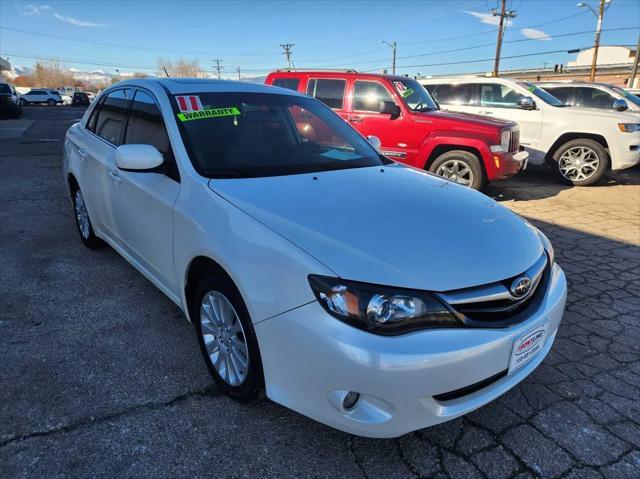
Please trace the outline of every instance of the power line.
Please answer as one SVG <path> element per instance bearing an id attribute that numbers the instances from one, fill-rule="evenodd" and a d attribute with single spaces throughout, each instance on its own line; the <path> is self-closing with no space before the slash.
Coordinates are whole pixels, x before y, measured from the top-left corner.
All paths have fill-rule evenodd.
<path id="1" fill-rule="evenodd" d="M 222 68 L 221 64 L 223 60 L 219 59 L 215 59 L 212 61 L 216 64 L 214 68 L 216 69 L 218 79 L 221 79 L 221 72 Z"/>

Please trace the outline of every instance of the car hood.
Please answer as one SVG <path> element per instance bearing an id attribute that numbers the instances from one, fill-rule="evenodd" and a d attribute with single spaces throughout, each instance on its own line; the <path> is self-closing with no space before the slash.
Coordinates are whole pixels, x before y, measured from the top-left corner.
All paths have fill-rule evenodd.
<path id="1" fill-rule="evenodd" d="M 436 291 L 443 291 L 479 285 L 509 278 L 521 273 L 533 265 L 543 252 L 541 240 L 533 229 L 514 213 L 482 194 L 416 169 L 397 164 L 384 166 L 275 177 L 235 179 L 212 179 L 208 186 L 217 194 L 313 256 L 342 278 L 372 283 Z"/>
<path id="2" fill-rule="evenodd" d="M 446 120 L 463 122 L 490 127 L 500 128 L 513 127 L 517 124 L 511 121 L 497 118 L 493 118 L 482 115 L 467 113 L 462 113 L 449 111 L 437 110 L 438 111 L 433 111 L 421 113 L 415 113 L 418 115 L 432 116 L 437 118 L 439 120 Z"/>

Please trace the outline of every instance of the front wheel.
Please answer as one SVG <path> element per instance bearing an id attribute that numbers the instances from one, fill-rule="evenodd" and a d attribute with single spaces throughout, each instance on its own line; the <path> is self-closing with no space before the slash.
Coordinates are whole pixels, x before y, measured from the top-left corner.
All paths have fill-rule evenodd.
<path id="1" fill-rule="evenodd" d="M 28 104 L 28 102 L 24 99 L 20 99 L 20 105 L 23 106 L 27 106 Z"/>
<path id="2" fill-rule="evenodd" d="M 201 280 L 197 287 L 193 300 L 194 323 L 201 350 L 210 373 L 220 389 L 232 398 L 240 402 L 246 403 L 256 398 L 263 384 L 262 365 L 256 335 L 249 314 L 240 294 L 230 280 L 216 276 L 207 276 Z"/>
<path id="3" fill-rule="evenodd" d="M 54 106 L 56 106 L 56 101 L 52 99 L 50 99 L 47 101 L 47 105 L 51 107 Z"/>
<path id="4" fill-rule="evenodd" d="M 553 156 L 555 169 L 562 181 L 568 184 L 576 186 L 586 186 L 591 185 L 599 181 L 604 175 L 608 166 L 608 157 L 605 148 L 599 143 L 593 140 L 587 139 L 576 139 L 566 143 L 556 150 Z"/>
<path id="5" fill-rule="evenodd" d="M 428 170 L 436 175 L 450 180 L 457 183 L 474 189 L 479 190 L 484 186 L 486 179 L 480 160 L 476 155 L 470 152 L 462 150 L 453 150 L 442 154 L 435 159 L 431 164 Z"/>

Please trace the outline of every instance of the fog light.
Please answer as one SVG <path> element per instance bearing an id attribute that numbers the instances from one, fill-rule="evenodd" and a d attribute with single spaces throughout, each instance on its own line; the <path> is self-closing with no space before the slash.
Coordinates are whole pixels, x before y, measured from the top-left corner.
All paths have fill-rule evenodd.
<path id="1" fill-rule="evenodd" d="M 500 160 L 499 156 L 495 155 L 493 157 L 495 164 L 496 168 L 499 169 L 500 165 Z"/>
<path id="2" fill-rule="evenodd" d="M 353 408 L 356 404 L 359 399 L 360 395 L 360 394 L 356 392 L 350 391 L 345 396 L 343 400 L 343 404 L 342 405 L 345 410 L 349 410 Z"/>

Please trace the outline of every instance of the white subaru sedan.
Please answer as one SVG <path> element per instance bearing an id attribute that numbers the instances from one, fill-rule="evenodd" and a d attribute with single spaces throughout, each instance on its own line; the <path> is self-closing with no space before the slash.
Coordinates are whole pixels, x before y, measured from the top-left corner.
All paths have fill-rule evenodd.
<path id="1" fill-rule="evenodd" d="M 565 307 L 566 280 L 547 238 L 536 228 L 480 193 L 382 157 L 371 144 L 322 102 L 289 90 L 257 84 L 191 79 L 138 79 L 117 83 L 99 95 L 80 122 L 68 129 L 64 150 L 64 173 L 82 242 L 91 249 L 107 242 L 173 301 L 193 324 L 207 367 L 218 386 L 235 400 L 249 402 L 264 388 L 270 399 L 323 423 L 354 434 L 373 437 L 393 437 L 455 418 L 486 404 L 519 383 L 539 365 L 552 347 Z"/>

